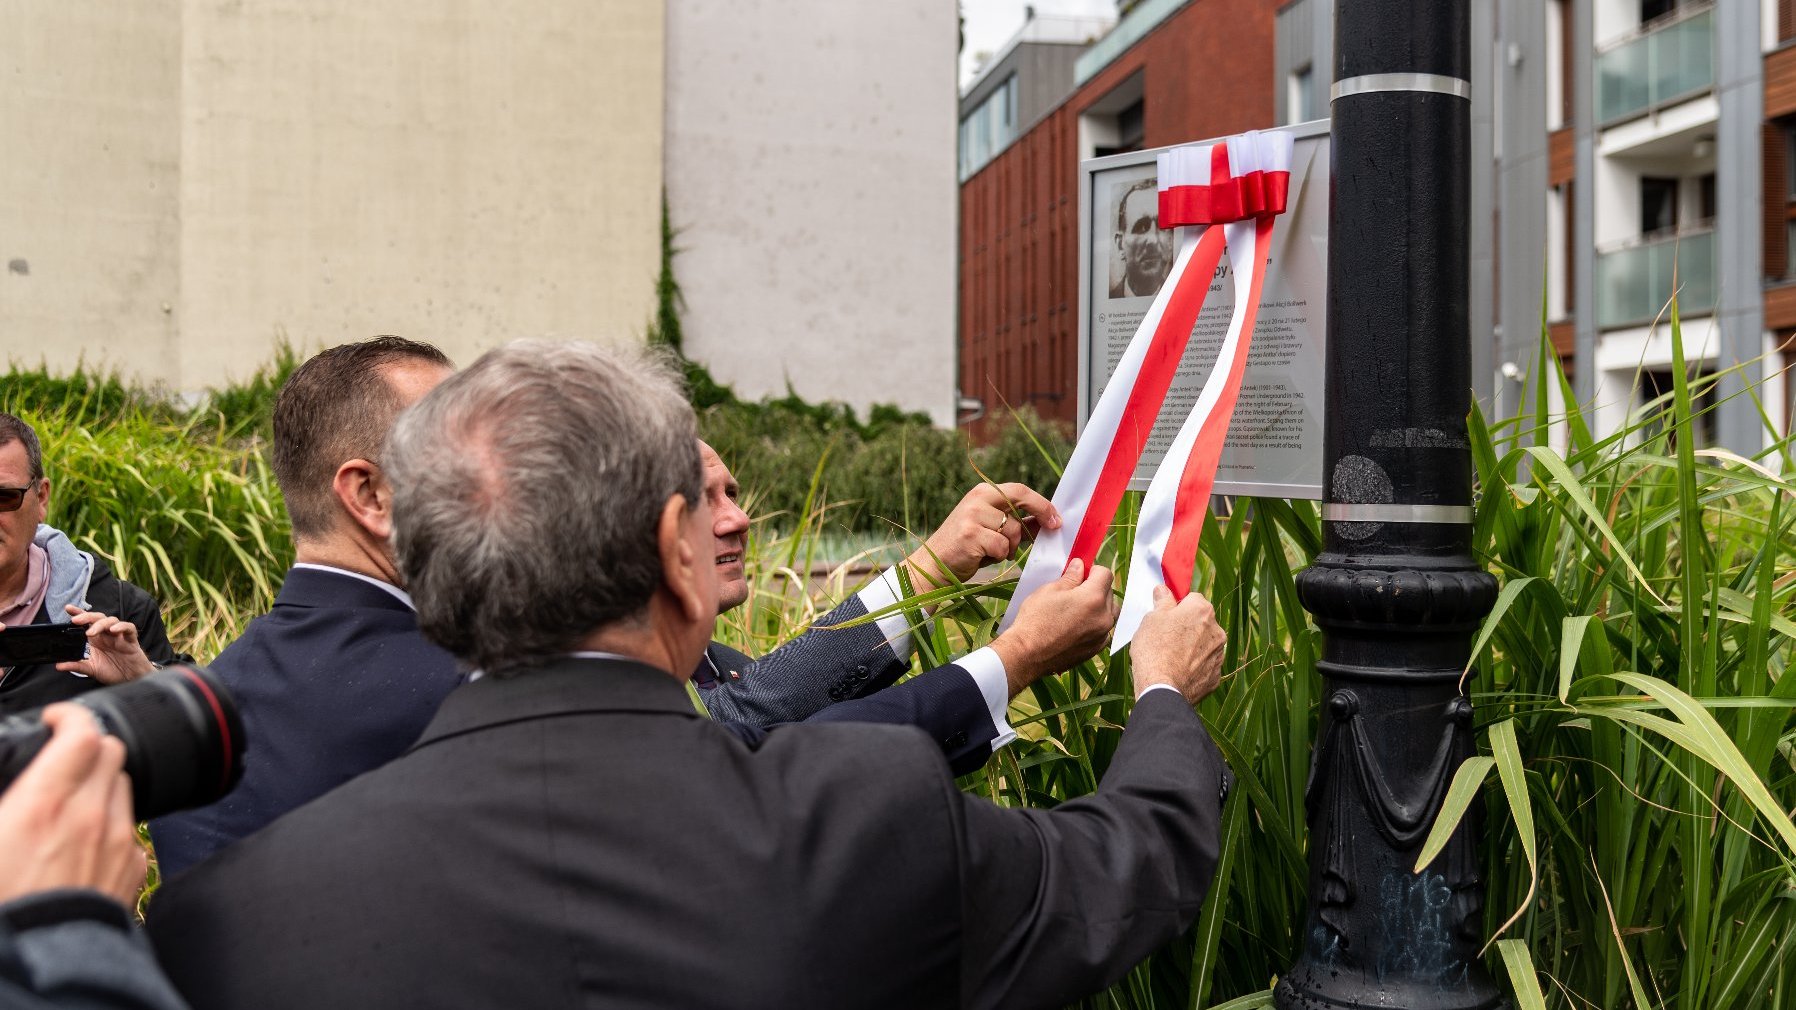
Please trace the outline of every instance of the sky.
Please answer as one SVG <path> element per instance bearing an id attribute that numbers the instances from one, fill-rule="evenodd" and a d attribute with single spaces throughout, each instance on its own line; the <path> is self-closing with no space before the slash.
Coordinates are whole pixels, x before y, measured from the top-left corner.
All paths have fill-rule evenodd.
<path id="1" fill-rule="evenodd" d="M 981 51 L 996 52 L 1023 25 L 1026 0 L 960 0 L 960 7 L 965 19 L 965 44 L 960 57 L 960 83 L 963 87 L 972 78 L 975 54 Z M 1085 15 L 1115 15 L 1115 0 L 1031 0 L 1038 14 Z"/>

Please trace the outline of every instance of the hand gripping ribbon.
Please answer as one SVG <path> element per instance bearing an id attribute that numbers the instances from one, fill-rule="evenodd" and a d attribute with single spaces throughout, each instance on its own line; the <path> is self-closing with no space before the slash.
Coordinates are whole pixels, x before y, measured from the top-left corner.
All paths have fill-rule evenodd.
<path id="1" fill-rule="evenodd" d="M 1123 604 L 1111 650 L 1126 646 L 1152 604 L 1152 587 L 1164 583 L 1180 600 L 1189 592 L 1203 519 L 1239 391 L 1261 295 L 1275 217 L 1287 208 L 1293 141 L 1289 133 L 1251 131 L 1219 143 L 1175 148 L 1158 155 L 1159 227 L 1174 229 L 1178 249 L 1173 267 L 1090 414 L 1053 499 L 1063 519 L 1060 529 L 1043 532 L 1036 540 L 1000 628 L 1009 627 L 1027 595 L 1061 575 L 1073 557 L 1091 566 L 1151 433 L 1194 328 L 1225 246 L 1230 258 L 1236 295 L 1232 318 L 1214 367 L 1152 480 L 1141 507 Z"/>

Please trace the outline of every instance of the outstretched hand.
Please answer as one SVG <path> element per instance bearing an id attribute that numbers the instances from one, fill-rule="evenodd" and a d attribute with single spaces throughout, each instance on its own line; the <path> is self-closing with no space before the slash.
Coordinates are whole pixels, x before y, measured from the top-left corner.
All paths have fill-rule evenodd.
<path id="1" fill-rule="evenodd" d="M 1012 697 L 1044 675 L 1064 671 L 1098 653 L 1114 628 L 1120 607 L 1112 590 L 1113 572 L 1104 566 L 1093 566 L 1087 577 L 1082 559 L 1073 558 L 1059 578 L 1036 591 L 1023 602 L 1013 625 L 991 643 L 1005 667 Z"/>
<path id="2" fill-rule="evenodd" d="M 905 562 L 910 569 L 915 590 L 921 592 L 967 580 L 988 563 L 1010 559 L 1024 540 L 1033 538 L 1039 530 L 1059 528 L 1061 517 L 1050 501 L 1021 483 L 1000 484 L 982 483 L 968 492 L 936 531 Z"/>

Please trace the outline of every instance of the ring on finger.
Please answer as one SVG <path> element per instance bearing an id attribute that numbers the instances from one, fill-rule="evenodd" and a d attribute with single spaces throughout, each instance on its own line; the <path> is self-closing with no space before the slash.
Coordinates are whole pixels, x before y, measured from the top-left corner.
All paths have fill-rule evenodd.
<path id="1" fill-rule="evenodd" d="M 998 527 L 995 528 L 995 532 L 1003 533 L 1006 530 L 1011 518 L 1010 514 L 1005 513 L 1001 515 L 1001 521 Z"/>

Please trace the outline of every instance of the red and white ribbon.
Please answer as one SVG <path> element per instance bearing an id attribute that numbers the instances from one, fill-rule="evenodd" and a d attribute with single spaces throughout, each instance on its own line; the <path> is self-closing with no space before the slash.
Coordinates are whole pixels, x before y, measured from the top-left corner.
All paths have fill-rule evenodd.
<path id="1" fill-rule="evenodd" d="M 1136 467 L 1188 343 L 1226 240 L 1236 281 L 1236 304 L 1228 334 L 1203 391 L 1150 485 L 1138 526 L 1130 577 L 1113 649 L 1126 644 L 1151 604 L 1152 585 L 1167 584 L 1181 599 L 1189 590 L 1203 516 L 1238 391 L 1260 297 L 1273 218 L 1286 208 L 1293 141 L 1289 133 L 1249 133 L 1220 144 L 1186 146 L 1158 156 L 1159 226 L 1175 228 L 1179 247 L 1172 271 L 1130 343 L 1087 422 L 1053 499 L 1064 524 L 1039 535 L 999 628 L 1008 628 L 1026 596 L 1059 576 L 1074 556 L 1089 569 Z"/>

